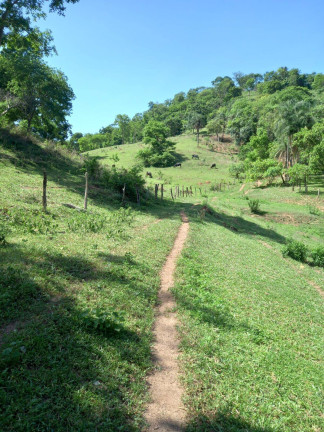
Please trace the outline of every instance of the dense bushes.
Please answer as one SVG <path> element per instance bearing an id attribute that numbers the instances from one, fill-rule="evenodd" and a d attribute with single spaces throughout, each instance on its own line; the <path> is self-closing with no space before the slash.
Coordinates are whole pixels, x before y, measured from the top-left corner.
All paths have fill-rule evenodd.
<path id="1" fill-rule="evenodd" d="M 298 261 L 302 262 L 306 262 L 307 253 L 307 249 L 305 245 L 302 243 L 292 239 L 288 239 L 286 244 L 283 249 L 283 256 L 287 257 L 288 256 Z"/>
<path id="2" fill-rule="evenodd" d="M 292 239 L 288 239 L 287 242 L 282 251 L 284 257 L 290 257 L 295 260 L 302 262 L 307 262 L 312 265 L 320 267 L 324 267 L 324 247 L 320 246 L 311 251 L 307 247 L 306 245 L 301 242 Z M 307 260 L 309 255 L 311 257 L 311 261 Z"/>

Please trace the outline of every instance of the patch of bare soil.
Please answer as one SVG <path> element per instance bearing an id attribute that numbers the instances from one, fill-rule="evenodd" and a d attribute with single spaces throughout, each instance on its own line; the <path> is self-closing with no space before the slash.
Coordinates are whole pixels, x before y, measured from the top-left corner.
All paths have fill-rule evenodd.
<path id="1" fill-rule="evenodd" d="M 268 220 L 278 223 L 287 224 L 296 226 L 301 224 L 310 223 L 316 221 L 316 220 L 312 215 L 297 214 L 283 213 L 285 212 L 281 213 L 269 213 L 262 215 L 262 218 Z"/>
<path id="2" fill-rule="evenodd" d="M 152 222 L 152 223 L 141 226 L 136 228 L 136 230 L 146 231 L 144 230 L 146 230 L 151 226 L 161 222 L 162 220 L 163 219 L 158 219 Z"/>
<path id="3" fill-rule="evenodd" d="M 159 294 L 159 300 L 160 306 L 158 307 L 157 316 L 154 328 L 155 343 L 153 353 L 153 357 L 156 368 L 153 374 L 149 376 L 148 381 L 150 389 L 151 402 L 148 406 L 145 416 L 148 426 L 148 432 L 158 431 L 161 432 L 178 432 L 184 430 L 185 416 L 185 411 L 182 402 L 182 397 L 183 391 L 179 382 L 179 369 L 177 360 L 179 353 L 178 345 L 179 343 L 176 327 L 178 323 L 176 315 L 174 311 L 175 303 L 173 296 L 169 290 L 174 285 L 174 279 L 173 277 L 177 260 L 184 246 L 189 230 L 189 224 L 186 216 L 182 213 L 182 223 L 172 249 L 161 272 L 161 286 Z"/>
<path id="4" fill-rule="evenodd" d="M 243 190 L 246 185 L 246 184 L 243 183 L 240 188 L 239 191 L 240 192 Z"/>

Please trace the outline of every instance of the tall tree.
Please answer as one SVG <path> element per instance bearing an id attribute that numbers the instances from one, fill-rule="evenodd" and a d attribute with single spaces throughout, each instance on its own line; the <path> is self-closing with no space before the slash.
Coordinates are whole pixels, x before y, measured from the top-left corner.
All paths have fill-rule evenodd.
<path id="1" fill-rule="evenodd" d="M 45 3 L 48 4 L 50 12 L 56 12 L 63 15 L 65 11 L 67 3 L 76 3 L 80 0 L 4 0 L 0 2 L 0 47 L 4 46 L 7 36 L 13 33 L 28 34 L 33 30 L 32 21 L 37 19 L 46 17 L 44 10 Z"/>
<path id="2" fill-rule="evenodd" d="M 199 147 L 199 137 L 200 129 L 202 129 L 206 124 L 206 119 L 202 114 L 192 111 L 194 112 L 190 112 L 188 118 L 188 127 L 192 129 L 195 129 L 197 134 L 197 144 Z"/>
<path id="3" fill-rule="evenodd" d="M 115 119 L 115 126 L 116 124 L 119 128 L 121 133 L 122 139 L 122 144 L 124 144 L 127 142 L 129 142 L 130 136 L 130 119 L 128 115 L 124 114 L 118 114 Z"/>

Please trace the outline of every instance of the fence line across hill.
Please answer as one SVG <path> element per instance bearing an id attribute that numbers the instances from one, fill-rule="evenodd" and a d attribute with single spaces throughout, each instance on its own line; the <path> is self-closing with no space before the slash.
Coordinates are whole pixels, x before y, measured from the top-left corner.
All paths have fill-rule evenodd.
<path id="1" fill-rule="evenodd" d="M 142 198 L 149 199 L 152 191 L 152 196 L 156 200 L 160 199 L 162 202 L 165 198 L 165 196 L 170 196 L 171 200 L 174 201 L 178 198 L 183 197 L 202 196 L 206 196 L 207 192 L 207 187 L 197 186 L 187 186 L 181 185 L 170 186 L 169 191 L 163 183 L 156 183 L 152 188 L 149 186 L 141 190 L 139 186 L 135 185 L 137 203 L 140 207 L 141 201 L 141 192 L 142 194 Z M 57 187 L 47 187 L 47 174 L 45 169 L 43 175 L 42 200 L 43 211 L 46 212 L 48 203 L 47 198 L 47 193 L 48 189 L 54 189 Z M 234 179 L 234 183 L 226 182 L 223 179 L 221 182 L 214 184 L 209 187 L 209 191 L 218 192 L 228 190 L 237 183 Z M 84 205 L 82 209 L 72 204 L 62 204 L 68 207 L 86 211 L 88 206 L 88 198 L 89 182 L 88 171 L 85 174 L 85 182 Z M 125 205 L 126 199 L 127 184 L 125 183 L 122 189 L 122 205 Z M 318 200 L 320 196 L 320 189 L 316 189 Z M 160 197 L 158 196 L 160 190 Z M 292 189 L 294 191 L 294 185 Z"/>

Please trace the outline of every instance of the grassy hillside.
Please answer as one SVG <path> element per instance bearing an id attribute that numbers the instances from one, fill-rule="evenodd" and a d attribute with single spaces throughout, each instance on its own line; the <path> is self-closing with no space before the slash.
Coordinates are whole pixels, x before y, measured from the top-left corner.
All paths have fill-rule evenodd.
<path id="1" fill-rule="evenodd" d="M 5 232 L 5 243 L 0 246 L 0 368 L 0 403 L 2 410 L 0 417 L 0 431 L 116 431 L 142 430 L 146 394 L 145 377 L 151 366 L 151 332 L 159 280 L 159 271 L 172 244 L 180 221 L 178 210 L 155 206 L 146 211 L 120 208 L 120 196 L 91 187 L 87 214 L 65 207 L 61 203 L 71 203 L 82 207 L 84 180 L 80 160 L 56 150 L 14 137 L 0 146 L 1 232 Z M 48 174 L 48 214 L 41 212 L 42 170 L 46 167 Z"/>
<path id="2" fill-rule="evenodd" d="M 232 144 L 229 142 L 224 144 L 222 153 L 210 149 L 213 145 L 212 141 L 209 148 L 207 144 L 207 138 L 202 138 L 199 147 L 193 135 L 183 135 L 172 138 L 176 145 L 177 160 L 183 164 L 181 168 L 170 167 L 161 169 L 152 167 L 143 169 L 143 176 L 148 171 L 152 172 L 153 179 L 147 178 L 147 182 L 150 186 L 156 183 L 161 183 L 173 185 L 196 186 L 202 185 L 206 186 L 220 181 L 228 177 L 228 168 L 231 163 Z M 87 153 L 91 157 L 97 156 L 102 164 L 106 164 L 110 166 L 114 163 L 118 167 L 123 167 L 127 169 L 137 163 L 136 155 L 139 150 L 144 148 L 146 144 L 140 143 L 98 149 Z M 117 155 L 120 161 L 116 162 L 112 159 L 113 155 Z M 192 159 L 192 154 L 197 154 L 200 160 Z M 215 163 L 216 169 L 209 168 Z"/>
<path id="3" fill-rule="evenodd" d="M 180 222 L 179 212 L 184 209 L 190 220 L 189 240 L 177 271 L 177 284 L 174 290 L 181 318 L 180 330 L 182 345 L 181 367 L 188 413 L 188 431 L 319 432 L 323 427 L 322 409 L 323 371 L 323 303 L 324 269 L 313 265 L 310 256 L 305 264 L 282 256 L 282 248 L 289 237 L 304 242 L 310 250 L 324 243 L 324 190 L 321 178 L 314 178 L 308 193 L 286 187 L 267 187 L 236 183 L 228 178 L 228 168 L 234 156 L 211 150 L 203 142 L 199 148 L 191 136 L 182 136 L 175 139 L 182 168 L 150 169 L 154 179 L 146 179 L 149 185 L 163 182 L 167 187 L 166 199 L 121 208 L 121 195 L 91 183 L 88 213 L 69 208 L 61 204 L 71 203 L 82 208 L 84 188 L 84 175 L 80 158 L 55 148 L 9 135 L 0 141 L 0 233 L 5 238 L 0 247 L 0 406 L 0 429 L 4 431 L 145 431 L 143 413 L 148 398 L 145 379 L 151 368 L 152 327 L 159 283 L 159 272 L 172 245 Z M 130 168 L 140 144 L 97 150 L 89 154 L 99 156 L 102 163 Z M 168 188 L 177 184 L 196 187 L 196 194 L 171 201 Z M 48 214 L 41 212 L 42 172 L 45 167 L 48 174 Z M 261 208 L 257 214 L 250 213 L 248 202 L 259 198 Z M 210 187 L 224 180 L 229 184 L 220 192 Z M 200 160 L 191 160 L 192 153 L 199 154 Z M 120 160 L 116 163 L 110 158 L 117 153 Z M 211 163 L 216 163 L 217 169 L 210 169 Z"/>

